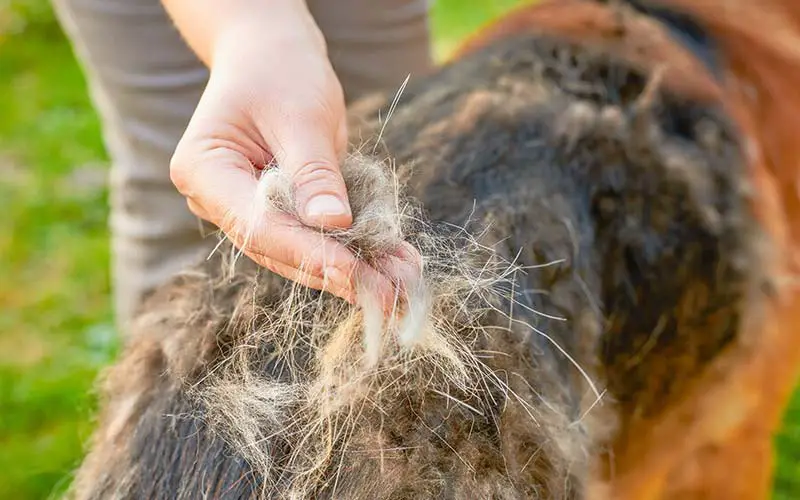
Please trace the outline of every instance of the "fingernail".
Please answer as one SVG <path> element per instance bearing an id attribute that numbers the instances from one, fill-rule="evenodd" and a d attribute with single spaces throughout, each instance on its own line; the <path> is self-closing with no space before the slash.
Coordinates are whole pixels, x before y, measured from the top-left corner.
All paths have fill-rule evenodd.
<path id="1" fill-rule="evenodd" d="M 328 194 L 321 194 L 310 199 L 305 206 L 305 215 L 308 217 L 331 216 L 337 216 L 347 214 L 347 208 L 343 202 L 336 196 Z"/>

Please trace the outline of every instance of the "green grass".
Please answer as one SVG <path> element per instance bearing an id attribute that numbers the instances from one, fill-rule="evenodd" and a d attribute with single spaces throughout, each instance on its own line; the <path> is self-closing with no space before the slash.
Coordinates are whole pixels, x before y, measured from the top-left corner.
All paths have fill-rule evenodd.
<path id="1" fill-rule="evenodd" d="M 69 483 L 70 473 L 81 457 L 82 447 L 91 430 L 94 401 L 90 388 L 99 368 L 112 360 L 117 347 L 109 300 L 109 252 L 107 226 L 107 190 L 96 180 L 106 162 L 98 120 L 88 101 L 85 82 L 46 0 L 0 0 L 0 216 L 0 460 L 0 499 L 37 499 L 59 494 Z M 459 39 L 493 16 L 515 4 L 518 0 L 437 0 L 433 16 L 438 55 L 447 53 Z M 800 498 L 800 399 L 790 409 L 786 429 L 778 440 L 779 464 L 776 488 L 778 499 Z"/>

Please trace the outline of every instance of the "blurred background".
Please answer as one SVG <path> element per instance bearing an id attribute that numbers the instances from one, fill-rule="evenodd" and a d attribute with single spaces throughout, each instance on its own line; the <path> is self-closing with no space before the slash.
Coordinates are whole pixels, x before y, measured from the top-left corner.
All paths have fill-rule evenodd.
<path id="1" fill-rule="evenodd" d="M 59 497 L 70 481 L 92 427 L 94 404 L 93 381 L 99 369 L 113 360 L 118 346 L 110 309 L 107 191 L 106 184 L 107 165 L 98 120 L 89 102 L 84 79 L 47 0 L 0 0 L 0 499 L 37 499 Z M 436 0 L 432 11 L 437 56 L 445 56 L 464 35 L 516 4 L 519 0 Z M 776 500 L 800 499 L 800 396 L 788 413 L 784 430 L 777 440 L 779 464 L 775 486 Z"/>

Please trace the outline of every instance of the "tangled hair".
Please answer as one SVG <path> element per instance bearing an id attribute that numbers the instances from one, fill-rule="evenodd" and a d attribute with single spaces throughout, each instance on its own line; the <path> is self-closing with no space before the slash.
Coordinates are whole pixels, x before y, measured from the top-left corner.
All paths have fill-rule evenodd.
<path id="1" fill-rule="evenodd" d="M 320 235 L 339 241 L 375 268 L 387 270 L 403 245 L 412 245 L 422 257 L 419 275 L 405 277 L 394 308 L 386 318 L 368 283 L 360 283 L 357 305 L 287 281 L 241 258 L 228 274 L 227 250 L 163 286 L 144 304 L 122 358 L 105 374 L 99 427 L 72 489 L 75 498 L 331 498 L 396 500 L 418 498 L 637 498 L 636 489 L 615 485 L 614 466 L 621 463 L 620 477 L 637 468 L 627 461 L 640 456 L 648 473 L 660 468 L 663 448 L 635 448 L 635 442 L 657 443 L 675 408 L 685 407 L 699 380 L 740 344 L 750 341 L 745 328 L 761 309 L 773 280 L 765 265 L 773 245 L 754 216 L 752 190 L 738 130 L 689 56 L 665 38 L 663 30 L 643 14 L 627 13 L 621 20 L 605 6 L 569 15 L 630 27 L 630 43 L 658 50 L 666 70 L 648 64 L 646 53 L 575 36 L 567 26 L 522 33 L 510 33 L 473 48 L 434 74 L 411 84 L 392 102 L 386 94 L 363 99 L 349 110 L 352 151 L 342 166 L 354 217 L 353 227 Z M 262 173 L 258 195 L 265 211 L 293 212 L 291 183 L 276 169 Z M 699 440 L 712 433 L 699 415 L 689 415 L 686 431 Z M 562 20 L 545 6 L 530 11 Z"/>
<path id="2" fill-rule="evenodd" d="M 486 497 L 510 498 L 527 489 L 534 495 L 537 482 L 526 476 L 506 477 L 503 470 L 487 471 L 487 477 L 471 477 L 477 465 L 456 456 L 447 457 L 456 479 L 445 480 L 440 473 L 427 472 L 433 457 L 443 458 L 435 443 L 406 443 L 403 449 L 393 449 L 387 441 L 421 432 L 417 427 L 432 418 L 466 433 L 465 424 L 475 425 L 475 416 L 487 426 L 500 417 L 500 406 L 513 407 L 521 426 L 539 430 L 541 425 L 565 427 L 559 394 L 550 394 L 552 408 L 543 416 L 527 394 L 517 395 L 506 380 L 481 358 L 489 337 L 509 336 L 509 329 L 485 320 L 489 315 L 503 317 L 500 297 L 509 293 L 515 265 L 504 261 L 465 232 L 455 233 L 432 226 L 416 206 L 399 192 L 396 176 L 389 165 L 354 152 L 341 166 L 354 216 L 352 228 L 327 232 L 374 266 L 407 241 L 424 256 L 421 279 L 384 325 L 382 308 L 367 287 L 360 292 L 359 308 L 295 285 L 275 303 L 234 329 L 248 332 L 194 392 L 201 400 L 212 428 L 223 432 L 227 442 L 264 478 L 266 491 L 280 491 L 288 498 L 309 498 L 328 492 L 350 498 L 384 498 L 393 488 L 388 478 L 400 482 L 411 473 L 420 476 L 413 486 L 404 485 L 402 498 L 433 497 L 449 487 L 458 498 L 477 492 Z M 570 476 L 569 469 L 586 460 L 585 444 L 564 433 L 554 445 L 563 459 L 548 466 L 554 473 L 549 491 Z M 294 213 L 291 179 L 276 169 L 267 171 L 261 180 L 269 209 Z M 477 456 L 498 445 L 473 432 L 473 441 L 462 445 L 466 457 Z M 379 462 L 382 475 L 369 484 L 351 478 L 376 467 Z M 519 349 L 518 340 L 509 339 L 502 343 L 507 355 Z M 402 456 L 415 465 L 411 470 L 394 463 Z M 264 357 L 269 357 L 275 368 L 264 371 Z M 263 304 L 266 297 L 255 297 L 255 305 Z M 347 451 L 363 457 L 346 459 Z M 243 307 L 253 308 L 251 296 Z"/>

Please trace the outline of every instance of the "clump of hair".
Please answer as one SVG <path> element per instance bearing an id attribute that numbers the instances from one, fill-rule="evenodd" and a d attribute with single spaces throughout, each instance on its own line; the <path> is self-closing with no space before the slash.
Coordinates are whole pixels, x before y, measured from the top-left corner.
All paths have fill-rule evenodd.
<path id="1" fill-rule="evenodd" d="M 350 228 L 325 230 L 324 233 L 336 239 L 356 253 L 358 257 L 369 263 L 374 265 L 402 245 L 404 239 L 401 215 L 406 206 L 401 206 L 398 195 L 400 189 L 392 170 L 371 158 L 358 153 L 352 153 L 343 164 L 342 172 L 354 218 L 353 224 Z M 260 207 L 281 211 L 297 218 L 296 205 L 291 177 L 279 168 L 272 168 L 264 171 L 260 179 L 260 191 L 265 199 L 266 207 Z"/>
<path id="2" fill-rule="evenodd" d="M 359 153 L 353 153 L 344 163 L 342 172 L 354 217 L 353 225 L 348 228 L 323 230 L 322 234 L 338 241 L 348 248 L 362 261 L 388 276 L 400 293 L 396 296 L 393 311 L 395 322 L 396 337 L 404 346 L 410 346 L 419 341 L 426 330 L 425 321 L 430 305 L 426 280 L 411 275 L 393 276 L 391 262 L 401 260 L 406 243 L 404 231 L 413 220 L 419 227 L 423 220 L 408 199 L 401 202 L 400 188 L 393 171 L 389 166 Z M 383 307 L 370 283 L 357 276 L 358 304 L 362 309 L 366 362 L 373 367 L 381 355 L 385 323 Z M 298 219 L 292 181 L 282 170 L 275 168 L 264 172 L 259 181 L 259 195 L 264 205 L 262 209 L 284 212 Z M 414 267 L 424 266 L 424 262 L 405 263 Z"/>

